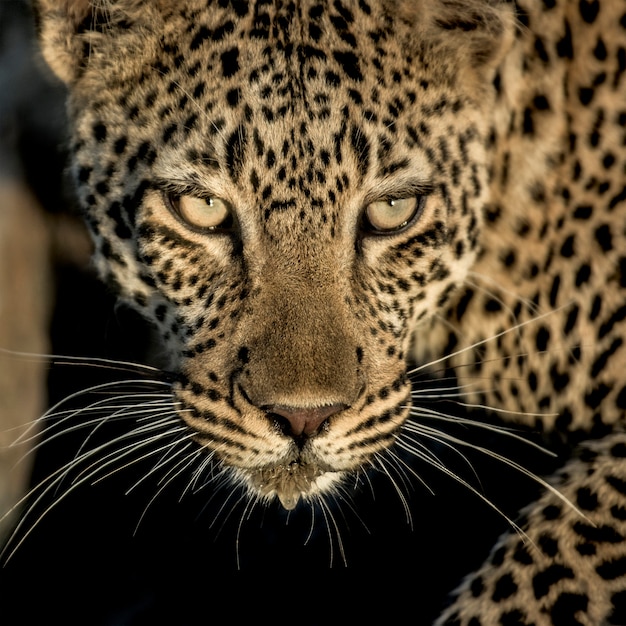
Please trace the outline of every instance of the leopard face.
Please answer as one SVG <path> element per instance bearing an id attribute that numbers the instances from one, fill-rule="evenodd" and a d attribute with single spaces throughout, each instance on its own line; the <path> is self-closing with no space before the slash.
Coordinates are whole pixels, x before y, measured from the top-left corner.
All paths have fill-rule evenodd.
<path id="1" fill-rule="evenodd" d="M 102 276 L 158 328 L 170 371 L 174 373 L 172 400 L 180 417 L 207 452 L 232 470 L 233 478 L 259 496 L 277 497 L 288 510 L 305 498 L 333 489 L 345 475 L 367 467 L 395 440 L 410 407 L 407 361 L 414 328 L 441 310 L 468 273 L 480 249 L 481 213 L 488 182 L 487 154 L 492 68 L 505 39 L 506 14 L 475 15 L 470 7 L 439 7 L 438 11 L 465 11 L 464 20 L 435 12 L 429 2 L 263 2 L 192 0 L 182 2 L 117 0 L 98 15 L 85 3 L 40 1 L 43 47 L 49 63 L 68 84 L 74 182 L 95 242 L 95 262 Z"/>

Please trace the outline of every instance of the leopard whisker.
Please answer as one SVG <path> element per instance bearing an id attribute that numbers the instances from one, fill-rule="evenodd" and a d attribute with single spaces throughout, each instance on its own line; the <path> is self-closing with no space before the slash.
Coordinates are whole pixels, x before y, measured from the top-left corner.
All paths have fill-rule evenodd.
<path id="1" fill-rule="evenodd" d="M 556 453 L 533 441 L 515 432 L 513 428 L 482 422 L 480 421 L 447 414 L 427 407 L 410 407 L 411 416 L 429 419 L 440 420 L 482 429 L 515 439 L 527 445 L 535 448 L 548 456 L 557 457 Z M 415 424 L 411 422 L 406 422 L 405 427 L 409 428 Z M 530 414 L 520 412 L 519 414 L 526 415 Z M 473 405 L 461 405 L 464 406 L 475 406 Z"/>
<path id="2" fill-rule="evenodd" d="M 435 386 L 431 389 L 427 389 L 422 392 L 411 392 L 411 397 L 419 401 L 426 400 L 444 400 L 468 397 L 473 397 L 477 393 L 473 391 L 463 392 L 438 393 L 440 392 Z M 481 387 L 481 391 L 485 391 L 485 389 Z M 460 404 L 460 402 L 455 402 L 455 404 Z"/>
<path id="3" fill-rule="evenodd" d="M 478 383 L 467 383 L 463 385 L 452 385 L 448 387 L 441 387 L 437 386 L 429 387 L 423 387 L 411 390 L 411 397 L 422 397 L 426 394 L 437 393 L 437 396 L 432 396 L 426 395 L 426 397 L 441 397 L 441 392 L 447 393 L 450 392 L 449 397 L 458 397 L 462 395 L 468 395 L 472 393 L 471 391 L 465 392 L 460 390 L 477 386 Z"/>
<path id="4" fill-rule="evenodd" d="M 105 480 L 117 473 L 156 454 L 162 453 L 160 459 L 152 470 L 139 479 L 133 486 L 128 489 L 127 494 L 132 492 L 143 480 L 152 474 L 154 469 L 162 467 L 163 459 L 169 459 L 171 449 L 182 443 L 191 439 L 192 435 L 188 433 L 185 437 L 178 439 L 137 458 L 116 468 L 110 472 L 95 479 L 93 485 Z M 174 435 L 180 433 L 186 432 L 187 429 L 183 427 L 178 427 L 164 433 L 159 433 L 143 441 L 138 445 L 142 447 L 146 446 L 164 436 Z M 127 436 L 122 436 L 117 439 L 118 442 L 123 441 Z M 116 453 L 114 453 L 103 457 L 104 460 Z M 132 435 L 137 437 L 138 430 Z M 92 466 L 83 471 L 89 471 Z M 80 473 L 77 478 L 81 477 Z M 149 432 L 147 428 L 145 432 Z"/>
<path id="5" fill-rule="evenodd" d="M 14 445 L 20 444 L 23 437 L 27 436 L 30 431 L 49 418 L 54 418 L 55 415 L 62 414 L 66 414 L 63 412 L 59 413 L 59 409 L 65 404 L 82 396 L 93 393 L 99 393 L 105 391 L 113 393 L 116 387 L 129 384 L 142 384 L 159 385 L 171 387 L 171 384 L 163 381 L 148 381 L 141 379 L 134 379 L 136 380 L 112 381 L 91 386 L 72 393 L 68 395 L 56 403 L 29 425 L 23 435 L 15 440 Z M 81 413 L 83 409 L 77 409 L 65 417 L 70 417 Z"/>
<path id="6" fill-rule="evenodd" d="M 77 451 L 76 456 L 80 455 L 82 451 L 100 428 L 107 424 L 118 421 L 123 421 L 132 419 L 138 423 L 149 417 L 151 425 L 155 424 L 155 418 L 159 418 L 163 416 L 171 416 L 173 407 L 171 401 L 166 401 L 160 400 L 153 403 L 145 403 L 141 405 L 127 405 L 122 407 L 110 414 L 103 417 L 98 417 L 71 427 L 66 429 L 49 437 L 39 445 L 42 445 L 53 439 L 68 433 L 82 429 L 94 424 L 96 425 L 88 434 Z M 81 410 L 78 414 L 82 414 Z"/>
<path id="7" fill-rule="evenodd" d="M 387 461 L 392 465 L 395 466 L 395 471 L 400 480 L 405 491 L 407 493 L 412 490 L 413 485 L 409 475 L 417 477 L 417 473 L 402 459 L 398 455 L 393 449 L 389 449 L 386 454 Z M 427 485 L 423 483 L 426 488 L 428 489 Z"/>
<path id="8" fill-rule="evenodd" d="M 516 331 L 529 325 L 534 324 L 542 320 L 570 307 L 573 303 L 568 303 L 536 317 L 525 321 L 510 327 L 500 332 L 450 353 L 448 353 L 439 358 L 428 361 L 411 369 L 407 373 L 408 377 L 427 369 L 431 369 L 435 365 L 442 363 L 448 360 L 480 346 L 488 343 L 508 334 Z M 508 356 L 502 358 L 511 358 Z"/>
<path id="9" fill-rule="evenodd" d="M 146 430 L 145 426 L 108 441 L 94 449 L 83 452 L 81 456 L 73 459 L 53 472 L 32 489 L 11 508 L 4 516 L 7 516 L 22 505 L 36 494 L 36 498 L 29 506 L 14 529 L 1 553 L 0 557 L 8 562 L 51 510 L 57 506 L 80 486 L 86 484 L 100 473 L 103 469 L 166 436 L 175 435 L 187 429 L 179 426 L 169 431 L 162 432 L 140 442 L 134 442 L 126 446 L 118 448 L 119 443 Z M 30 523 L 30 517 L 37 507 L 53 490 L 57 490 L 69 472 L 90 459 L 98 457 L 98 460 L 82 470 L 73 480 L 69 488 L 55 498 L 34 521 Z M 159 448 L 133 461 L 138 462 L 148 457 L 152 454 L 157 454 L 164 448 Z M 28 527 L 17 542 L 13 541 L 28 523 Z M 114 447 L 114 451 L 99 457 L 103 451 Z M 159 425 L 152 429 L 163 427 Z"/>
<path id="10" fill-rule="evenodd" d="M 501 283 L 489 276 L 471 269 L 467 275 L 479 280 L 481 280 L 495 287 L 501 293 L 511 296 L 514 300 L 523 304 L 535 313 L 539 313 L 540 309 L 535 302 L 528 298 L 522 298 L 519 293 L 504 288 Z M 495 293 L 482 286 L 470 282 L 466 279 L 464 283 L 474 287 L 495 298 Z M 500 299 L 496 298 L 500 302 L 502 303 Z"/>
<path id="11" fill-rule="evenodd" d="M 413 520 L 409 504 L 406 496 L 395 479 L 392 475 L 388 467 L 392 463 L 386 457 L 386 456 L 380 453 L 376 453 L 372 463 L 382 471 L 390 481 L 399 498 L 404 510 L 407 523 L 413 530 Z M 387 451 L 387 455 L 389 455 L 389 451 Z"/>
<path id="12" fill-rule="evenodd" d="M 467 408 L 484 410 L 500 414 L 521 416 L 540 417 L 556 417 L 560 414 L 556 413 L 530 412 L 528 411 L 518 411 L 496 407 L 480 404 L 456 402 L 457 405 Z"/>
<path id="13" fill-rule="evenodd" d="M 162 423 L 151 423 L 148 427 L 144 426 L 140 429 L 136 429 L 119 437 L 109 441 L 94 449 L 75 456 L 71 461 L 58 468 L 21 498 L 6 514 L 7 515 L 21 506 L 40 489 L 47 483 L 53 481 L 53 485 L 46 487 L 48 491 L 50 487 L 62 482 L 66 474 L 84 461 L 109 447 L 114 447 L 122 440 L 128 437 L 135 436 L 144 432 L 161 428 Z M 173 423 L 172 418 L 165 419 L 161 420 L 164 424 Z M 100 422 L 102 420 L 94 420 L 89 423 Z"/>
<path id="14" fill-rule="evenodd" d="M 517 324 L 517 316 L 512 308 L 495 292 L 485 287 L 466 279 L 463 283 L 485 294 L 497 302 L 510 316 L 515 322 Z M 509 291 L 504 290 L 498 285 L 499 290 L 503 293 L 512 296 L 516 302 L 524 302 L 529 309 L 535 314 L 539 314 L 539 309 L 534 303 L 520 299 L 518 295 L 514 294 Z M 473 272 L 469 272 L 469 274 L 479 278 L 481 276 Z"/>
<path id="15" fill-rule="evenodd" d="M 127 445 L 106 455 L 80 472 L 74 481 L 83 480 L 81 477 L 91 470 L 94 466 L 98 466 L 94 471 L 86 475 L 88 479 L 93 478 L 102 469 L 110 465 L 140 448 L 145 448 L 164 437 L 176 435 L 189 431 L 185 426 L 176 426 L 168 431 L 160 432 L 145 439 L 138 443 L 136 442 Z M 117 467 L 112 471 L 99 477 L 94 483 L 95 484 L 107 478 L 124 469 L 162 452 L 179 443 L 181 441 L 171 442 L 160 447 Z M 139 429 L 121 436 L 96 449 L 96 451 L 102 451 L 102 448 L 111 447 L 112 442 L 118 444 L 123 441 L 132 437 L 136 437 L 139 433 Z M 151 429 L 145 426 L 145 432 L 157 429 L 157 426 Z M 190 439 L 193 435 L 188 433 L 185 439 Z M 101 461 L 106 461 L 102 466 Z M 119 452 L 123 452 L 120 457 Z"/>
<path id="16" fill-rule="evenodd" d="M 198 451 L 198 455 L 202 457 L 202 461 L 196 470 L 192 474 L 186 486 L 181 495 L 181 500 L 187 492 L 196 493 L 205 487 L 210 481 L 205 482 L 198 486 L 199 481 L 208 466 L 214 467 L 215 461 L 213 452 L 207 452 L 206 449 L 200 448 Z"/>
<path id="17" fill-rule="evenodd" d="M 335 497 L 340 498 L 342 503 L 346 505 L 350 510 L 352 514 L 356 517 L 368 534 L 371 532 L 364 520 L 359 513 L 354 503 L 353 496 L 353 492 L 349 490 L 344 484 L 339 484 L 337 488 L 337 493 Z"/>
<path id="18" fill-rule="evenodd" d="M 222 515 L 226 509 L 227 506 L 232 497 L 239 491 L 237 487 L 233 485 L 228 495 L 223 502 L 209 526 L 210 528 L 214 528 L 217 521 Z M 245 493 L 237 499 L 234 505 L 232 505 L 229 511 L 223 519 L 219 529 L 218 530 L 218 536 L 223 529 L 226 522 L 232 514 L 235 508 L 244 497 L 249 497 L 249 494 Z M 218 476 L 218 480 L 221 479 L 222 485 L 226 484 L 226 477 L 222 471 Z M 206 502 L 205 508 L 211 501 L 215 494 Z"/>
<path id="19" fill-rule="evenodd" d="M 145 506 L 138 520 L 133 533 L 135 536 L 150 507 L 170 484 L 196 461 L 198 451 L 196 450 L 190 454 L 186 455 L 184 453 L 193 443 L 188 441 L 182 449 L 170 454 L 166 459 L 153 467 L 151 471 L 138 480 L 124 495 L 129 495 L 142 482 L 150 475 L 166 466 L 169 463 L 173 463 L 179 455 L 184 457 L 177 461 L 159 481 L 159 488 Z M 180 445 L 180 442 L 175 443 Z"/>
<path id="20" fill-rule="evenodd" d="M 74 365 L 84 367 L 96 367 L 104 369 L 111 369 L 117 371 L 126 371 L 135 373 L 139 371 L 154 372 L 163 372 L 158 368 L 143 363 L 98 357 L 63 355 L 51 353 L 39 353 L 11 350 L 0 347 L 0 354 L 9 357 L 32 361 L 49 361 L 51 365 Z"/>
<path id="21" fill-rule="evenodd" d="M 359 482 L 361 481 L 369 486 L 369 490 L 371 494 L 373 499 L 375 500 L 375 491 L 367 466 L 361 466 L 354 474 L 354 489 L 357 490 L 359 486 Z"/>
<path id="22" fill-rule="evenodd" d="M 446 442 L 452 446 L 456 445 L 474 450 L 484 455 L 500 462 L 514 469 L 529 478 L 554 495 L 570 508 L 584 519 L 588 520 L 587 516 L 572 502 L 557 489 L 547 481 L 518 463 L 507 457 L 485 447 L 464 440 L 439 430 L 411 422 L 406 422 L 405 425 L 406 430 L 418 436 L 424 436 L 428 438 L 433 438 L 442 443 Z M 501 434 L 516 436 L 505 431 Z M 543 451 L 543 449 L 535 444 L 534 446 Z M 437 433 L 436 438 L 434 433 Z"/>
<path id="23" fill-rule="evenodd" d="M 109 423 L 111 419 L 123 419 L 119 416 L 116 418 L 111 418 L 107 417 L 103 419 L 91 420 L 91 424 L 95 423 L 94 427 L 88 434 L 74 455 L 74 459 L 67 464 L 66 476 L 78 465 L 79 465 L 91 451 L 96 452 L 98 448 L 84 452 L 88 443 L 93 437 L 98 429 Z M 127 437 L 134 437 L 153 430 L 157 430 L 165 425 L 172 424 L 171 413 L 171 408 L 167 406 L 167 411 L 163 412 L 155 412 L 153 410 L 151 423 L 140 428 L 135 428 L 134 430 L 119 437 L 113 441 L 118 443 Z M 60 477 L 57 487 L 58 492 L 65 477 Z M 99 448 L 101 449 L 108 446 L 108 443 Z"/>
<path id="24" fill-rule="evenodd" d="M 148 447 L 154 442 L 166 435 L 176 434 L 176 430 L 171 432 L 160 433 L 144 440 L 127 445 L 103 456 L 99 456 L 103 451 L 116 445 L 130 436 L 124 435 L 85 453 L 80 457 L 71 461 L 65 467 L 65 472 L 55 480 L 55 489 L 57 493 L 65 477 L 84 462 L 95 457 L 95 461 L 82 470 L 71 480 L 70 487 L 57 499 L 60 501 L 76 488 L 93 480 L 92 486 L 124 469 L 144 460 L 155 454 L 159 454 L 163 449 L 173 444 L 169 444 L 136 458 L 129 462 L 114 468 L 109 472 L 103 475 L 98 475 L 104 469 L 144 448 Z"/>
<path id="25" fill-rule="evenodd" d="M 347 567 L 348 564 L 344 546 L 339 527 L 330 507 L 324 498 L 318 497 L 317 500 L 325 522 L 329 543 L 329 567 L 333 566 L 335 556 L 334 553 L 333 528 L 336 538 L 340 556 L 344 566 Z"/>
<path id="26" fill-rule="evenodd" d="M 255 496 L 247 500 L 238 523 L 235 540 L 235 554 L 237 570 L 241 570 L 241 561 L 240 544 L 241 532 L 245 521 L 250 518 L 252 512 L 259 502 L 259 497 L 255 495 Z"/>
<path id="27" fill-rule="evenodd" d="M 316 526 L 315 519 L 316 521 L 316 515 L 315 513 L 316 509 L 316 505 L 317 499 L 321 496 L 316 496 L 307 500 L 309 505 L 309 509 L 311 514 L 311 522 L 307 536 L 304 541 L 303 545 L 307 546 L 312 539 L 314 530 Z"/>
<path id="28" fill-rule="evenodd" d="M 405 432 L 397 439 L 397 445 L 404 450 L 417 458 L 424 460 L 432 466 L 451 478 L 475 495 L 503 518 L 513 529 L 517 533 L 523 537 L 527 537 L 522 528 L 520 527 L 495 504 L 475 487 L 456 473 L 451 470 L 439 461 L 434 461 L 430 458 L 425 456 L 420 452 L 417 452 L 414 446 L 417 442 Z M 408 438 L 409 442 L 403 440 Z"/>
<path id="29" fill-rule="evenodd" d="M 233 487 L 228 495 L 215 515 L 209 526 L 211 529 L 216 528 L 216 523 L 219 518 L 222 517 L 222 521 L 217 531 L 216 537 L 218 537 L 224 529 L 228 520 L 229 520 L 234 513 L 237 507 L 243 502 L 250 502 L 250 494 L 243 490 L 240 490 L 235 487 Z M 239 495 L 231 505 L 226 513 L 225 513 L 227 506 L 231 500 L 232 497 L 239 492 Z M 208 506 L 208 502 L 205 506 Z"/>
<path id="30" fill-rule="evenodd" d="M 442 431 L 420 424 L 415 424 L 413 431 L 445 447 L 462 459 L 462 460 L 473 473 L 476 479 L 480 482 L 480 479 L 469 459 L 456 447 L 441 437 Z M 439 457 L 424 443 L 412 437 L 412 442 L 414 447 L 412 454 L 415 458 L 419 458 L 428 463 L 432 466 L 440 468 L 446 467 Z M 427 485 L 423 481 L 415 471 L 414 475 L 419 478 L 426 488 L 434 495 L 433 490 Z M 418 453 L 418 446 L 420 449 Z"/>
<path id="31" fill-rule="evenodd" d="M 64 417 L 48 424 L 37 434 L 21 440 L 19 444 L 14 441 L 10 447 L 26 444 L 33 444 L 18 462 L 37 452 L 43 447 L 64 436 L 92 426 L 110 422 L 127 420 L 147 412 L 151 418 L 155 408 L 159 408 L 156 403 L 160 403 L 162 407 L 171 406 L 171 402 L 166 403 L 162 400 L 155 400 L 154 403 L 145 403 L 141 406 L 153 405 L 149 409 L 145 408 L 123 412 L 119 410 L 114 414 L 94 417 L 88 420 L 66 426 L 64 424 L 79 415 L 87 413 L 102 413 L 110 408 L 102 404 L 98 406 L 91 405 L 80 410 L 73 410 Z M 136 408 L 129 405 L 123 408 Z M 55 430 L 59 432 L 50 432 Z"/>
<path id="32" fill-rule="evenodd" d="M 216 452 L 212 450 L 195 473 L 194 471 L 195 476 L 191 478 L 185 490 L 185 493 L 189 488 L 193 489 L 192 493 L 197 493 L 212 484 L 214 487 L 209 497 L 199 513 L 201 516 L 214 499 L 221 490 L 227 488 L 232 491 L 241 488 L 245 489 L 246 486 L 233 479 L 233 472 L 230 468 L 215 460 Z M 203 483 L 198 486 L 196 486 L 202 474 L 208 466 L 210 473 Z M 214 521 L 218 518 L 216 514 Z M 248 493 L 248 495 L 256 495 Z"/>
<path id="33" fill-rule="evenodd" d="M 160 486 L 166 485 L 170 482 L 172 476 L 176 477 L 182 473 L 182 471 L 175 471 L 183 464 L 183 471 L 193 464 L 202 453 L 200 449 L 194 446 L 193 441 L 188 440 L 182 450 L 176 451 L 176 455 L 181 455 L 191 447 L 195 447 L 194 450 L 176 463 L 158 480 L 157 484 Z M 165 468 L 167 465 L 172 464 L 175 458 L 167 453 L 161 456 L 163 457 L 153 467 L 153 468 L 142 477 L 130 488 L 124 494 L 128 495 L 134 490 L 143 482 L 160 470 Z M 179 502 L 182 500 L 183 494 L 179 498 Z"/>

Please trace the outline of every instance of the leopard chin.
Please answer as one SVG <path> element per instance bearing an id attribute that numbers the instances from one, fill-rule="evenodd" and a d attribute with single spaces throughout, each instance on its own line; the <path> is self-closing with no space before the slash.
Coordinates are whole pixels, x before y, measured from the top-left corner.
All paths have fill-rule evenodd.
<path id="1" fill-rule="evenodd" d="M 301 458 L 293 461 L 243 472 L 247 483 L 255 492 L 268 499 L 278 498 L 283 508 L 289 511 L 294 510 L 300 500 L 309 498 L 317 493 L 326 492 L 341 479 L 343 472 L 333 471 L 315 462 L 305 462 Z"/>

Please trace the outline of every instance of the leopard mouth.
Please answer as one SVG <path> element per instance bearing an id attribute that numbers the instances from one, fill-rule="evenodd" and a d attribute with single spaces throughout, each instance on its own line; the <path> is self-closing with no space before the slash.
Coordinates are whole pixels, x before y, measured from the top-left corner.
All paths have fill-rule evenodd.
<path id="1" fill-rule="evenodd" d="M 223 464 L 233 472 L 235 483 L 247 485 L 252 495 L 270 501 L 277 497 L 284 509 L 292 511 L 302 499 L 309 499 L 315 495 L 329 492 L 346 476 L 346 470 L 336 468 L 323 461 L 309 450 L 305 442 L 297 446 L 294 441 L 291 450 L 275 463 L 256 467 L 244 467 L 227 459 L 222 459 Z M 194 438 L 200 445 L 210 450 L 214 447 L 211 440 L 198 433 Z"/>
<path id="2" fill-rule="evenodd" d="M 301 499 L 326 488 L 326 483 L 332 483 L 339 477 L 340 473 L 331 471 L 315 463 L 307 463 L 297 460 L 291 462 L 258 469 L 247 473 L 248 482 L 260 495 L 271 498 L 277 497 L 284 508 L 289 511 L 293 510 Z"/>

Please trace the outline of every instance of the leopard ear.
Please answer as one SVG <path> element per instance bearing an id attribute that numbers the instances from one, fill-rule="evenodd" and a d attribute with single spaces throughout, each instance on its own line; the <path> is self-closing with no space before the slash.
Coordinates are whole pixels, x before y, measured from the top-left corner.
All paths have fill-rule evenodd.
<path id="1" fill-rule="evenodd" d="M 34 5 L 39 38 L 42 53 L 45 60 L 59 78 L 67 83 L 72 83 L 80 73 L 80 68 L 84 66 L 88 43 L 83 34 L 86 29 L 85 25 L 98 15 L 90 0 L 35 0 Z"/>
<path id="2" fill-rule="evenodd" d="M 431 28 L 438 32 L 441 37 L 448 40 L 445 45 L 454 47 L 458 55 L 476 69 L 492 67 L 499 63 L 504 53 L 513 42 L 515 18 L 509 3 L 495 0 L 444 0 L 439 2 L 432 16 Z"/>
<path id="3" fill-rule="evenodd" d="M 136 22 L 149 19 L 153 12 L 171 4 L 175 0 L 34 0 L 34 5 L 40 43 L 44 59 L 61 80 L 69 84 L 74 83 L 81 75 L 87 66 L 91 56 L 104 49 L 104 45 L 115 36 Z"/>
<path id="4" fill-rule="evenodd" d="M 417 36 L 435 52 L 434 56 L 449 59 L 460 68 L 469 70 L 470 74 L 487 73 L 499 63 L 513 41 L 515 32 L 515 15 L 508 0 L 384 0 L 394 4 L 395 11 L 406 21 L 412 25 Z"/>

